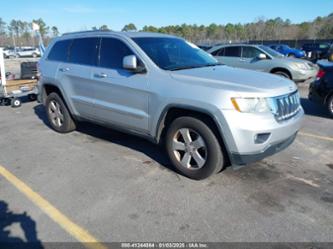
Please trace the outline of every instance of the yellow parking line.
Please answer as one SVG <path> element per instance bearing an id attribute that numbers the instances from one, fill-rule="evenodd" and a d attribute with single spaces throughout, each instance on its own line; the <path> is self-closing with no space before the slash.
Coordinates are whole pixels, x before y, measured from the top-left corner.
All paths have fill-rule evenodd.
<path id="1" fill-rule="evenodd" d="M 59 225 L 66 231 L 74 237 L 83 244 L 86 248 L 93 249 L 104 249 L 108 248 L 101 243 L 88 232 L 73 222 L 56 208 L 41 196 L 35 192 L 27 185 L 6 169 L 0 165 L 0 174 L 5 178 L 22 193 L 51 218 L 55 222 Z"/>
<path id="2" fill-rule="evenodd" d="M 310 133 L 300 132 L 297 134 L 304 136 L 315 138 L 319 139 L 333 142 L 333 138 L 331 137 L 326 137 L 313 134 Z"/>

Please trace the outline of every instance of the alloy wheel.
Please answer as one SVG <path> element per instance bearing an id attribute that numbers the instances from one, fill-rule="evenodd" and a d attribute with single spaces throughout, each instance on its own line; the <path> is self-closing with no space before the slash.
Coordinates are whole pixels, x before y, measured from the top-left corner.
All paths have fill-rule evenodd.
<path id="1" fill-rule="evenodd" d="M 60 127 L 63 125 L 64 121 L 64 117 L 63 113 L 62 108 L 58 102 L 54 100 L 50 101 L 48 110 L 50 118 L 54 126 L 59 127 Z"/>
<path id="2" fill-rule="evenodd" d="M 185 168 L 193 170 L 202 168 L 205 164 L 207 160 L 207 147 L 203 138 L 195 131 L 191 129 L 187 128 L 180 128 L 175 134 L 173 138 L 172 145 L 172 149 L 175 156 L 178 162 Z"/>

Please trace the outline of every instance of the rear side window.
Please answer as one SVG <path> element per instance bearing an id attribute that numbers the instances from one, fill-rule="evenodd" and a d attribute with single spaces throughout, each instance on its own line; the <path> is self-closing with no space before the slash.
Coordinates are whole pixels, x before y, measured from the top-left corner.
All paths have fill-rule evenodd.
<path id="1" fill-rule="evenodd" d="M 70 49 L 69 56 L 69 62 L 78 64 L 87 65 L 96 65 L 97 59 L 97 51 L 99 39 L 97 38 L 82 38 L 78 39 L 74 39 Z"/>
<path id="2" fill-rule="evenodd" d="M 68 49 L 72 41 L 73 40 L 63 40 L 55 43 L 55 44 L 52 48 L 48 56 L 48 60 L 66 62 L 68 58 Z"/>
<path id="3" fill-rule="evenodd" d="M 225 52 L 224 56 L 231 57 L 240 57 L 241 55 L 241 47 L 237 46 L 233 47 L 227 47 L 225 48 Z"/>
<path id="4" fill-rule="evenodd" d="M 100 50 L 100 61 L 99 66 L 106 68 L 117 69 L 121 69 L 123 64 L 123 58 L 128 55 L 132 55 L 134 54 L 129 48 L 126 44 L 119 40 L 114 38 L 102 38 Z"/>

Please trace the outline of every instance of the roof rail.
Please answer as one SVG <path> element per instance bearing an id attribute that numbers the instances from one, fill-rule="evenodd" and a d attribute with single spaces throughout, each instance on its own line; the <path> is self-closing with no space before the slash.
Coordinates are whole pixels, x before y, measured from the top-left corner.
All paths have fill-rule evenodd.
<path id="1" fill-rule="evenodd" d="M 63 33 L 62 36 L 76 34 L 83 34 L 87 33 L 100 32 L 113 32 L 109 30 L 85 30 L 87 31 L 83 31 L 69 32 Z"/>

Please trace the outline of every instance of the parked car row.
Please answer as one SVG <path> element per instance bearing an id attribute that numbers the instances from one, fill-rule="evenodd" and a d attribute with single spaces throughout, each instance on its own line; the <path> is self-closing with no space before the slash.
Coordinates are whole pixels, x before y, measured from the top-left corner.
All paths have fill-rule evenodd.
<path id="1" fill-rule="evenodd" d="M 318 70 L 318 66 L 308 61 L 295 58 L 289 58 L 267 46 L 262 45 L 240 44 L 234 44 L 230 45 L 222 45 L 214 47 L 207 51 L 210 53 L 220 62 L 229 66 L 248 69 L 270 73 L 292 80 L 297 83 L 304 82 L 308 80 L 314 80 Z"/>
<path id="2" fill-rule="evenodd" d="M 40 57 L 41 54 L 39 49 L 34 47 L 8 47 L 10 48 L 5 48 L 3 49 L 3 53 L 5 58 L 30 57 L 37 58 L 35 57 Z"/>

